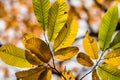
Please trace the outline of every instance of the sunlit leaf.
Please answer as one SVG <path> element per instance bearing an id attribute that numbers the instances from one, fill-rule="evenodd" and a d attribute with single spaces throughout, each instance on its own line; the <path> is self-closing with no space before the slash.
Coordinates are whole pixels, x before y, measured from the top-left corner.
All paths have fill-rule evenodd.
<path id="1" fill-rule="evenodd" d="M 16 72 L 16 76 L 18 79 L 27 80 L 39 80 L 39 77 L 42 72 L 45 71 L 45 68 L 41 66 L 41 67 L 34 68 L 29 70 L 24 71 Z"/>
<path id="2" fill-rule="evenodd" d="M 67 11 L 68 13 L 67 5 L 65 1 L 66 0 L 56 0 L 55 4 L 54 2 L 49 11 L 48 24 L 48 37 L 49 41 L 53 41 L 57 36 L 60 31 L 66 22 L 68 15 Z"/>
<path id="3" fill-rule="evenodd" d="M 32 0 L 34 10 L 35 14 L 36 17 L 38 21 L 41 25 L 43 28 L 43 30 L 45 30 L 48 22 L 48 14 L 50 6 L 50 0 Z"/>
<path id="4" fill-rule="evenodd" d="M 24 50 L 19 48 L 14 45 L 10 44 L 5 44 L 1 46 L 0 49 L 0 56 L 3 61 L 8 64 L 13 66 L 22 67 L 31 67 L 32 65 L 26 60 L 25 55 L 25 51 Z"/>
<path id="5" fill-rule="evenodd" d="M 100 80 L 98 75 L 95 69 L 92 73 L 92 80 Z"/>
<path id="6" fill-rule="evenodd" d="M 74 17 L 72 16 L 70 16 L 67 21 L 67 22 L 61 30 L 58 35 L 54 42 L 54 46 L 53 47 L 56 52 L 58 49 L 59 49 L 67 47 L 71 45 L 74 40 L 75 40 L 78 28 L 78 25 L 76 20 L 72 18 Z"/>
<path id="7" fill-rule="evenodd" d="M 85 37 L 83 40 L 83 46 L 86 53 L 86 54 L 90 56 L 91 58 L 96 59 L 98 58 L 98 47 L 96 41 L 93 37 L 89 36 L 89 33 L 87 31 Z"/>
<path id="8" fill-rule="evenodd" d="M 105 50 L 110 46 L 110 42 L 113 34 L 116 28 L 118 21 L 118 5 L 114 5 L 116 6 L 112 6 L 105 14 L 103 18 L 100 26 L 98 39 L 99 43 L 100 49 L 104 51 Z"/>
<path id="9" fill-rule="evenodd" d="M 89 58 L 90 57 L 85 54 L 81 52 L 77 55 L 77 61 L 81 64 L 85 66 L 86 66 L 90 67 L 94 65 L 93 64 L 92 60 Z"/>
<path id="10" fill-rule="evenodd" d="M 112 42 L 110 46 L 112 49 L 115 49 L 120 47 L 120 31 L 119 31 Z"/>
<path id="11" fill-rule="evenodd" d="M 55 58 L 63 60 L 69 59 L 76 55 L 79 50 L 77 47 L 65 47 L 67 48 L 63 48 L 59 50 L 54 53 Z"/>
<path id="12" fill-rule="evenodd" d="M 25 54 L 26 58 L 28 62 L 34 65 L 43 65 L 45 63 L 43 62 L 34 54 L 27 50 L 26 49 Z"/>
<path id="13" fill-rule="evenodd" d="M 75 80 L 75 79 L 71 71 L 67 71 L 65 70 L 62 73 L 63 76 L 61 76 L 61 80 L 65 80 L 66 79 L 66 80 Z M 64 76 L 64 77 L 63 77 Z"/>
<path id="14" fill-rule="evenodd" d="M 103 80 L 120 80 L 120 70 L 107 64 L 104 64 L 100 65 L 97 69 L 97 71 L 99 75 L 102 79 Z"/>
<path id="15" fill-rule="evenodd" d="M 31 38 L 36 38 L 38 37 L 34 34 L 30 33 L 27 33 L 23 34 L 23 44 L 24 44 L 27 42 L 25 41 Z"/>
<path id="16" fill-rule="evenodd" d="M 109 64 L 116 66 L 119 66 L 120 64 L 120 48 L 116 49 L 108 53 L 104 56 L 104 61 Z"/>
<path id="17" fill-rule="evenodd" d="M 52 76 L 52 70 L 48 68 L 49 69 L 47 69 L 41 73 L 38 80 L 51 80 Z"/>
<path id="18" fill-rule="evenodd" d="M 45 42 L 38 38 L 31 38 L 27 40 L 25 46 L 25 47 L 38 57 L 40 60 L 46 63 L 50 60 L 51 56 L 51 52 L 49 47 Z"/>

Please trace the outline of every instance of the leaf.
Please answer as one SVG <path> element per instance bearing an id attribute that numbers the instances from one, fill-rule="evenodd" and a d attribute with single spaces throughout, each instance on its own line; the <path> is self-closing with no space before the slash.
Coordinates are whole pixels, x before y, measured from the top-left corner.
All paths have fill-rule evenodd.
<path id="1" fill-rule="evenodd" d="M 26 58 L 28 62 L 34 65 L 43 65 L 45 63 L 43 62 L 34 54 L 27 50 L 26 49 L 25 54 Z"/>
<path id="2" fill-rule="evenodd" d="M 120 80 L 120 70 L 107 64 L 101 64 L 97 69 L 97 71 L 99 75 L 102 79 L 103 80 Z"/>
<path id="3" fill-rule="evenodd" d="M 48 68 L 49 69 L 47 69 L 41 73 L 38 80 L 51 80 L 52 76 L 52 70 Z"/>
<path id="4" fill-rule="evenodd" d="M 114 5 L 116 6 L 112 6 L 105 14 L 100 25 L 99 34 L 98 38 L 100 49 L 104 51 L 110 46 L 110 42 L 113 34 L 116 28 L 118 21 L 118 5 Z"/>
<path id="5" fill-rule="evenodd" d="M 81 52 L 77 55 L 77 61 L 81 64 L 85 66 L 91 67 L 91 65 L 92 67 L 94 63 L 92 61 L 89 57 L 89 56 Z"/>
<path id="6" fill-rule="evenodd" d="M 98 47 L 96 41 L 93 37 L 89 36 L 89 33 L 87 31 L 85 37 L 83 40 L 83 47 L 87 55 L 89 55 L 91 58 L 96 59 L 98 58 Z"/>
<path id="7" fill-rule="evenodd" d="M 119 48 L 120 46 L 120 31 L 119 31 L 110 45 L 111 48 L 114 49 Z"/>
<path id="8" fill-rule="evenodd" d="M 63 76 L 61 76 L 61 80 L 65 80 L 66 79 L 66 80 L 75 80 L 74 76 L 73 76 L 72 72 L 70 70 L 69 71 L 66 71 L 66 70 L 62 71 L 62 74 Z M 63 76 L 64 76 L 64 77 Z"/>
<path id="9" fill-rule="evenodd" d="M 98 75 L 95 69 L 92 73 L 92 80 L 100 80 Z"/>
<path id="10" fill-rule="evenodd" d="M 116 66 L 119 66 L 120 64 L 120 60 L 119 62 L 120 58 L 120 48 L 119 48 L 117 49 L 116 49 L 108 53 L 104 56 L 104 61 L 109 64 Z"/>
<path id="11" fill-rule="evenodd" d="M 32 0 L 34 11 L 36 17 L 38 21 L 41 25 L 43 29 L 44 30 L 45 30 L 48 22 L 48 14 L 50 6 L 50 0 Z"/>
<path id="12" fill-rule="evenodd" d="M 14 45 L 10 44 L 5 44 L 1 46 L 0 49 L 0 56 L 3 61 L 8 64 L 13 66 L 22 67 L 22 68 L 25 67 L 32 67 L 32 65 L 26 60 L 25 55 L 25 51 L 24 50 L 19 48 Z"/>
<path id="13" fill-rule="evenodd" d="M 27 40 L 31 38 L 39 38 L 34 34 L 30 33 L 27 33 L 23 34 L 23 40 L 22 41 L 24 45 L 26 43 L 26 39 Z"/>
<path id="14" fill-rule="evenodd" d="M 49 41 L 53 41 L 57 36 L 60 31 L 66 22 L 67 20 L 68 14 L 67 13 L 68 11 L 66 2 L 63 0 L 56 0 L 55 4 L 54 2 L 49 11 L 48 24 L 48 37 Z"/>
<path id="15" fill-rule="evenodd" d="M 16 74 L 15 74 L 18 79 L 27 80 L 38 80 L 39 77 L 42 72 L 45 71 L 45 68 L 41 66 L 41 67 L 34 68 L 29 70 L 24 71 L 16 72 Z"/>
<path id="16" fill-rule="evenodd" d="M 25 46 L 25 47 L 38 57 L 40 60 L 46 63 L 51 59 L 51 52 L 49 47 L 45 42 L 38 38 L 31 38 L 27 40 Z"/>
<path id="17" fill-rule="evenodd" d="M 78 28 L 78 25 L 76 20 L 72 18 L 74 17 L 72 16 L 70 16 L 67 21 L 67 22 L 61 30 L 55 40 L 54 43 L 53 47 L 56 52 L 58 49 L 59 49 L 67 47 L 71 45 L 74 40 L 75 40 Z"/>
<path id="18" fill-rule="evenodd" d="M 67 48 L 63 48 L 59 50 L 54 53 L 55 58 L 63 60 L 69 59 L 76 55 L 79 50 L 77 47 L 65 47 Z"/>

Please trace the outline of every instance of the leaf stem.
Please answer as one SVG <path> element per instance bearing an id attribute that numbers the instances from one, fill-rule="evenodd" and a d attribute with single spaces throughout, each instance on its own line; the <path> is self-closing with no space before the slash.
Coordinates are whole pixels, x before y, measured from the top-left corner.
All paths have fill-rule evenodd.
<path id="1" fill-rule="evenodd" d="M 45 30 L 43 34 L 45 39 L 45 40 L 49 47 L 51 51 L 51 55 L 53 63 L 54 68 L 56 68 L 55 65 L 54 54 L 53 56 L 54 53 L 52 48 L 50 44 L 50 42 L 48 42 L 45 34 Z"/>
<path id="2" fill-rule="evenodd" d="M 84 78 L 94 70 L 95 70 L 101 60 L 101 59 L 103 56 L 104 53 L 103 50 L 98 61 L 97 62 L 90 71 L 80 78 L 80 80 L 82 80 Z"/>

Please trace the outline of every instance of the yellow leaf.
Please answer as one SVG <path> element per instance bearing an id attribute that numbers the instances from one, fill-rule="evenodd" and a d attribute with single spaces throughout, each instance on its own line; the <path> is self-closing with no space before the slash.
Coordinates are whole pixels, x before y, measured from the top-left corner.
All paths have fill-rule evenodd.
<path id="1" fill-rule="evenodd" d="M 19 48 L 14 45 L 10 44 L 4 44 L 6 45 L 2 45 L 0 48 L 0 56 L 3 61 L 8 64 L 13 66 L 22 67 L 32 67 L 32 65 L 26 60 L 25 55 L 25 51 L 24 50 Z"/>
<path id="2" fill-rule="evenodd" d="M 72 17 L 74 16 L 70 16 L 67 21 L 66 23 L 59 33 L 54 42 L 54 43 L 53 47 L 56 52 L 58 49 L 64 48 L 70 46 L 73 42 L 75 40 L 78 29 L 78 25 L 77 21 Z"/>
<path id="3" fill-rule="evenodd" d="M 92 80 L 100 80 L 98 75 L 95 69 L 92 73 Z"/>
<path id="4" fill-rule="evenodd" d="M 52 74 L 52 70 L 48 68 L 46 70 L 41 73 L 38 80 L 51 80 Z"/>
<path id="5" fill-rule="evenodd" d="M 119 62 L 120 58 L 120 48 L 118 48 L 108 53 L 104 56 L 104 61 L 109 64 L 116 66 L 119 66 L 120 64 L 120 60 Z"/>
<path id="6" fill-rule="evenodd" d="M 83 40 L 83 46 L 86 53 L 86 54 L 90 56 L 91 58 L 96 59 L 98 58 L 98 47 L 95 39 L 90 36 L 89 37 L 89 33 L 87 31 L 85 37 Z"/>
<path id="7" fill-rule="evenodd" d="M 90 57 L 85 54 L 81 52 L 77 55 L 77 61 L 81 64 L 85 66 L 91 67 L 92 65 L 93 67 L 94 62 L 93 64 L 92 60 L 89 58 Z"/>
<path id="8" fill-rule="evenodd" d="M 46 63 L 51 59 L 51 52 L 49 47 L 45 42 L 38 38 L 31 38 L 27 40 L 25 46 L 25 47 L 38 57 L 40 60 Z"/>
<path id="9" fill-rule="evenodd" d="M 45 68 L 41 66 L 41 67 L 34 68 L 29 70 L 24 71 L 16 72 L 16 76 L 18 79 L 27 80 L 39 80 L 39 78 L 40 74 L 46 70 Z"/>
<path id="10" fill-rule="evenodd" d="M 24 44 L 27 42 L 25 41 L 31 38 L 39 38 L 34 34 L 30 33 L 26 33 L 24 34 L 23 35 L 23 41 L 22 39 L 23 43 Z"/>
<path id="11" fill-rule="evenodd" d="M 61 80 L 65 80 L 66 79 L 66 80 L 75 80 L 75 79 L 71 71 L 67 71 L 65 70 L 62 73 L 63 76 L 61 76 Z M 64 76 L 64 77 L 63 77 Z"/>
<path id="12" fill-rule="evenodd" d="M 34 65 L 43 65 L 45 63 L 43 62 L 34 54 L 27 50 L 26 49 L 25 54 L 26 58 L 28 62 Z"/>
<path id="13" fill-rule="evenodd" d="M 68 13 L 67 5 L 65 1 L 66 0 L 56 0 L 55 3 L 54 2 L 49 11 L 48 22 L 48 37 L 49 41 L 53 41 L 57 36 L 60 31 L 66 22 L 67 21 Z"/>
<path id="14" fill-rule="evenodd" d="M 69 59 L 76 55 L 78 53 L 79 49 L 76 47 L 65 47 L 67 48 L 63 48 L 55 52 L 54 57 L 55 55 L 55 58 L 63 60 Z"/>

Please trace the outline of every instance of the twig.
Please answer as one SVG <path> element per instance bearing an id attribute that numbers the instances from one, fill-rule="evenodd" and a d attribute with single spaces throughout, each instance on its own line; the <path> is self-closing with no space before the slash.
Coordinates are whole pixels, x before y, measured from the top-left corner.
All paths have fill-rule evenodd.
<path id="1" fill-rule="evenodd" d="M 57 69 L 53 67 L 49 64 L 48 65 L 49 67 L 53 69 L 61 76 L 66 80 L 66 79 Z"/>
<path id="2" fill-rule="evenodd" d="M 51 55 L 53 63 L 54 68 L 56 68 L 55 65 L 54 54 L 53 56 L 54 53 L 52 48 L 51 47 L 50 42 L 48 42 L 46 37 L 45 32 L 43 34 L 46 42 L 48 45 L 51 51 Z"/>
<path id="3" fill-rule="evenodd" d="M 99 8 L 103 11 L 106 12 L 108 10 L 104 7 L 106 6 L 101 5 L 97 0 L 94 0 L 94 1 Z"/>
<path id="4" fill-rule="evenodd" d="M 79 79 L 82 80 L 84 78 L 94 70 L 95 70 L 101 60 L 101 59 L 103 56 L 104 52 L 102 52 L 100 58 L 99 59 L 93 68 L 87 73 L 82 77 Z"/>

